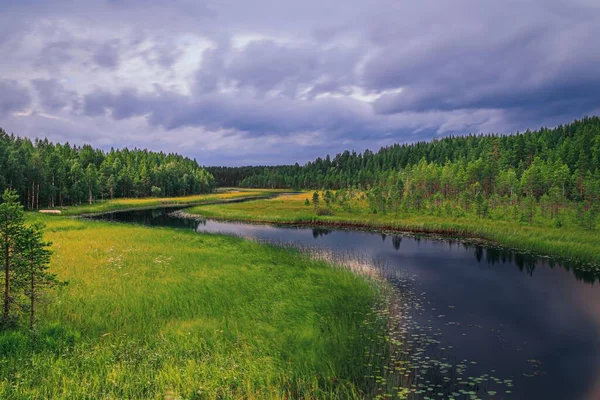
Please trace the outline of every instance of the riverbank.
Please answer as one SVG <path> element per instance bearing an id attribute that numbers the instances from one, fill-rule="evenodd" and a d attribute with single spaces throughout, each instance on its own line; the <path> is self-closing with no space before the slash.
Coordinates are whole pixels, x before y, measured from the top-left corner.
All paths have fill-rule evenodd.
<path id="1" fill-rule="evenodd" d="M 596 231 L 589 231 L 571 226 L 558 228 L 547 225 L 532 225 L 496 219 L 484 219 L 471 216 L 453 218 L 434 215 L 402 214 L 371 214 L 366 207 L 354 207 L 351 211 L 345 210 L 335 203 L 330 206 L 333 215 L 316 215 L 312 204 L 306 205 L 306 200 L 311 198 L 311 193 L 306 192 L 301 194 L 240 204 L 201 206 L 190 208 L 184 211 L 190 215 L 223 220 L 264 223 L 378 230 L 392 232 L 407 232 L 449 235 L 455 237 L 479 238 L 501 245 L 525 251 L 560 257 L 566 260 L 588 264 L 584 268 L 600 269 L 600 234 Z"/>
<path id="2" fill-rule="evenodd" d="M 21 332 L 0 332 L 0 399 L 35 398 L 253 398 L 363 398 L 365 394 L 365 344 L 377 339 L 366 335 L 365 326 L 371 324 L 377 292 L 368 280 L 346 269 L 332 267 L 326 262 L 310 259 L 298 252 L 222 235 L 200 234 L 190 231 L 107 223 L 30 213 L 27 218 L 47 223 L 46 237 L 53 242 L 52 271 L 69 283 L 41 310 L 38 340 L 32 345 L 28 334 Z"/>
<path id="3" fill-rule="evenodd" d="M 128 198 L 97 201 L 92 204 L 84 204 L 77 206 L 72 206 L 53 209 L 60 211 L 62 215 L 72 216 L 85 215 L 97 215 L 110 212 L 119 211 L 130 211 L 138 209 L 151 208 L 186 207 L 200 205 L 219 204 L 225 202 L 245 201 L 252 199 L 267 199 L 273 196 L 285 192 L 280 190 L 254 189 L 238 189 L 234 190 L 223 190 L 215 193 L 195 195 L 182 197 L 160 198 Z"/>

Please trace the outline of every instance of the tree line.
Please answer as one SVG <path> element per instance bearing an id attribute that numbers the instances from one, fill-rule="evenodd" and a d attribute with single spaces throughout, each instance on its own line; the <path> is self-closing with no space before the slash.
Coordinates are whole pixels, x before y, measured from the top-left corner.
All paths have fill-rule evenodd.
<path id="1" fill-rule="evenodd" d="M 587 117 L 569 124 L 509 135 L 473 135 L 443 138 L 431 141 L 385 147 L 374 153 L 368 150 L 362 153 L 346 151 L 333 157 L 319 158 L 304 165 L 265 167 L 259 169 L 221 168 L 220 176 L 232 175 L 238 179 L 240 171 L 249 173 L 238 182 L 243 187 L 287 188 L 363 190 L 368 195 L 374 210 L 393 210 L 401 206 L 407 209 L 418 210 L 431 204 L 438 206 L 450 200 L 468 210 L 478 205 L 478 214 L 486 215 L 486 209 L 502 202 L 523 207 L 528 203 L 531 209 L 539 205 L 553 217 L 569 202 L 576 203 L 580 216 L 597 214 L 600 185 L 600 117 Z"/>
<path id="2" fill-rule="evenodd" d="M 250 176 L 261 174 L 264 170 L 283 168 L 278 166 L 273 167 L 263 166 L 246 166 L 236 167 L 214 166 L 208 166 L 204 168 L 215 177 L 216 184 L 220 187 L 239 187 L 244 179 Z"/>
<path id="3" fill-rule="evenodd" d="M 33 209 L 81 204 L 85 202 L 90 203 L 98 199 L 107 199 L 127 197 L 168 196 L 181 196 L 212 192 L 216 186 L 214 178 L 206 169 L 200 167 L 196 161 L 177 154 L 168 154 L 136 149 L 111 150 L 107 152 L 94 148 L 90 145 L 72 146 L 68 143 L 62 144 L 50 142 L 46 139 L 34 141 L 8 134 L 0 128 L 0 192 L 8 188 L 14 190 L 26 209 Z"/>

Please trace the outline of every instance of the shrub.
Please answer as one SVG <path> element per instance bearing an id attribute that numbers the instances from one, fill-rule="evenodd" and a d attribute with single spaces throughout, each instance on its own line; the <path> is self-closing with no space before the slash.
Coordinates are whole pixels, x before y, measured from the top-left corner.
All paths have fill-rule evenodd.
<path id="1" fill-rule="evenodd" d="M 317 215 L 322 216 L 329 216 L 334 215 L 333 211 L 329 208 L 321 208 L 317 210 Z"/>

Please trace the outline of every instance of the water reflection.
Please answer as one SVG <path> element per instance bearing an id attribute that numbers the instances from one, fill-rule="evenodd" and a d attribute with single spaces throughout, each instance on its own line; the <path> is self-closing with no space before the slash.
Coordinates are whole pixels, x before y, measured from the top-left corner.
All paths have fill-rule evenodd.
<path id="1" fill-rule="evenodd" d="M 316 228 L 312 228 L 312 234 L 314 238 L 318 238 L 329 234 L 331 233 L 331 230 L 326 229 L 317 227 Z"/>
<path id="2" fill-rule="evenodd" d="M 392 239 L 392 245 L 395 250 L 398 251 L 400 248 L 402 240 L 402 237 L 400 236 L 393 236 Z"/>

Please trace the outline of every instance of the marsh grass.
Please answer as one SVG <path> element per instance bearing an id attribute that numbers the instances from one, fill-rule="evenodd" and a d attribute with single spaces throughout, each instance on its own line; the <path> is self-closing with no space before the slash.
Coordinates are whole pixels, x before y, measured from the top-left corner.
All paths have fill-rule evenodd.
<path id="1" fill-rule="evenodd" d="M 340 227 L 402 231 L 424 233 L 447 234 L 458 237 L 477 237 L 521 250 L 562 257 L 569 260 L 591 264 L 594 269 L 600 269 L 600 233 L 583 229 L 572 223 L 560 228 L 555 227 L 550 221 L 540 220 L 533 224 L 528 224 L 496 218 L 484 219 L 469 215 L 462 217 L 450 217 L 425 213 L 381 214 L 372 214 L 365 203 L 357 202 L 351 210 L 346 210 L 336 204 L 331 206 L 333 215 L 318 216 L 311 205 L 305 205 L 305 200 L 311 197 L 311 193 L 305 193 L 243 203 L 200 206 L 186 209 L 187 213 L 199 215 L 209 218 L 256 222 L 265 222 L 285 224 L 305 224 Z"/>
<path id="2" fill-rule="evenodd" d="M 420 400 L 437 399 L 462 400 L 495 399 L 496 395 L 509 396 L 513 385 L 512 380 L 495 376 L 494 371 L 474 374 L 471 367 L 474 363 L 467 360 L 458 360 L 444 344 L 444 338 L 439 333 L 434 333 L 432 325 L 419 323 L 414 318 L 425 306 L 426 299 L 415 292 L 413 279 L 405 275 L 404 271 L 391 265 L 383 258 L 378 258 L 358 251 L 338 250 L 280 242 L 274 245 L 285 248 L 294 248 L 311 259 L 325 261 L 334 267 L 345 269 L 364 277 L 378 295 L 366 315 L 360 332 L 363 349 L 363 381 L 361 385 L 365 397 L 380 399 Z"/>
<path id="3" fill-rule="evenodd" d="M 195 205 L 204 204 L 212 204 L 216 202 L 229 201 L 237 199 L 258 199 L 268 197 L 275 194 L 284 192 L 279 190 L 255 189 L 241 189 L 237 190 L 227 189 L 210 194 L 204 194 L 181 197 L 155 198 L 151 197 L 147 198 L 124 198 L 109 200 L 98 200 L 91 204 L 83 204 L 78 206 L 74 206 L 59 208 L 63 215 L 75 215 L 90 214 L 137 209 L 142 208 Z"/>
<path id="4" fill-rule="evenodd" d="M 53 398 L 197 398 L 361 398 L 369 395 L 365 381 L 364 326 L 371 318 L 371 308 L 379 296 L 369 281 L 347 269 L 333 268 L 324 261 L 309 258 L 301 252 L 230 237 L 162 228 L 152 228 L 29 214 L 28 219 L 47 222 L 47 236 L 53 243 L 52 271 L 68 282 L 41 311 L 39 330 L 33 339 L 23 332 L 0 332 L 0 399 Z"/>

